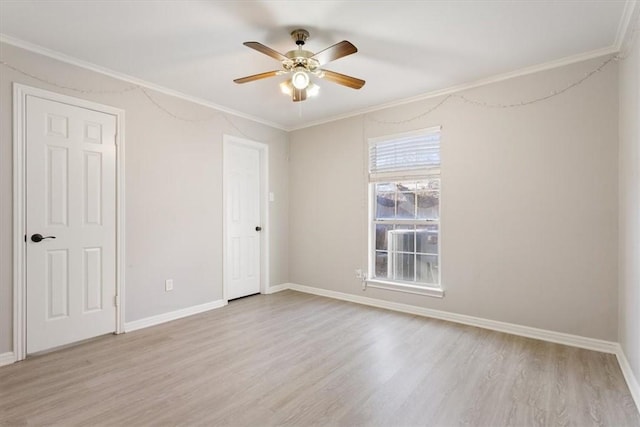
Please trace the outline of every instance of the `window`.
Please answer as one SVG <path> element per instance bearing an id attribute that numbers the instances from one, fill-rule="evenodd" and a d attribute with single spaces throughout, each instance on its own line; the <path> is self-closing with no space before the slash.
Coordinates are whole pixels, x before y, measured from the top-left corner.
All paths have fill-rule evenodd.
<path id="1" fill-rule="evenodd" d="M 440 127 L 399 135 L 373 139 L 369 143 L 370 230 L 369 235 L 369 286 L 436 296 L 442 296 L 440 282 Z"/>

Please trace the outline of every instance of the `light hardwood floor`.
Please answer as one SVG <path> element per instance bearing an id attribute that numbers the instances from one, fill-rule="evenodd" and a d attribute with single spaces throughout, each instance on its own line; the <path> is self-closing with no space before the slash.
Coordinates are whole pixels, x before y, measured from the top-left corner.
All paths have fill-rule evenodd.
<path id="1" fill-rule="evenodd" d="M 235 301 L 228 306 L 203 314 L 120 336 L 108 336 L 0 368 L 0 425 L 208 425 L 263 426 L 273 425 L 426 426 L 640 426 L 640 419 L 614 356 L 416 316 L 402 314 L 290 291 L 272 295 L 261 295 Z"/>

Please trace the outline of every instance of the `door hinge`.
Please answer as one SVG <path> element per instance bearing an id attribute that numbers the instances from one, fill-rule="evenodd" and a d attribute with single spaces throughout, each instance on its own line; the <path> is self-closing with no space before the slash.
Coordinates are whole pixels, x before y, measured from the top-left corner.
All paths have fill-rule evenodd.
<path id="1" fill-rule="evenodd" d="M 115 295 L 114 298 L 114 306 L 117 307 L 119 306 L 119 300 L 118 295 Z"/>

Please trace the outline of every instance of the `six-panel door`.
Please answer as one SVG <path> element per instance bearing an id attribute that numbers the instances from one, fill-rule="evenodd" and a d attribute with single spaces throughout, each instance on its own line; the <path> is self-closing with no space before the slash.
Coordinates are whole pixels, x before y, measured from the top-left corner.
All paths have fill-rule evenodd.
<path id="1" fill-rule="evenodd" d="M 26 154 L 27 322 L 27 353 L 33 353 L 115 331 L 116 321 L 115 297 L 116 293 L 116 116 L 33 96 L 26 96 Z M 48 238 L 35 243 L 31 238 L 35 233 Z"/>

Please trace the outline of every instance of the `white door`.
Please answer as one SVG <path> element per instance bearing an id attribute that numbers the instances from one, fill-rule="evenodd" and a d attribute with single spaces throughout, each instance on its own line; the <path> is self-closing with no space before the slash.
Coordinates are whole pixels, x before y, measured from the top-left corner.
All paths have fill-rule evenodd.
<path id="1" fill-rule="evenodd" d="M 226 261 L 227 299 L 232 299 L 253 294 L 260 292 L 261 260 L 260 250 L 261 228 L 260 195 L 260 149 L 253 147 L 229 142 L 225 147 L 226 224 Z"/>
<path id="2" fill-rule="evenodd" d="M 115 148 L 116 116 L 29 95 L 26 99 L 26 286 L 27 353 L 33 353 L 115 331 L 116 321 L 115 297 L 116 293 L 116 156 Z"/>

